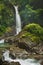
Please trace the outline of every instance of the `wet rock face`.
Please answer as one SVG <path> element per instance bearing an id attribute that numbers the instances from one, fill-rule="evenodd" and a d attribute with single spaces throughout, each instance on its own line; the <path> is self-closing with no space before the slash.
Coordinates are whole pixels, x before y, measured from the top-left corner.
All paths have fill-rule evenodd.
<path id="1" fill-rule="evenodd" d="M 40 64 L 43 65 L 43 59 Z"/>
<path id="2" fill-rule="evenodd" d="M 40 43 L 33 42 L 26 39 L 23 39 L 15 37 L 16 38 L 11 39 L 13 38 L 9 38 L 4 41 L 8 42 L 10 45 L 14 45 L 13 44 L 17 47 L 22 48 L 20 49 L 25 49 L 26 51 L 31 53 L 34 54 L 34 53 L 37 54 L 43 55 L 43 46 L 42 42 Z"/>
<path id="3" fill-rule="evenodd" d="M 12 59 L 16 59 L 16 56 L 11 53 L 9 55 Z"/>
<path id="4" fill-rule="evenodd" d="M 20 63 L 18 62 L 11 62 L 10 65 L 20 65 Z"/>

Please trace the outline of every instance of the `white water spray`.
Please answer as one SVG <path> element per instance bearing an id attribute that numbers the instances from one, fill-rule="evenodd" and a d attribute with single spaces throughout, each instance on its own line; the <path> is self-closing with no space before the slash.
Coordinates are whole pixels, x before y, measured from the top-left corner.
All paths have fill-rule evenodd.
<path id="1" fill-rule="evenodd" d="M 0 39 L 0 44 L 4 43 L 4 39 L 2 39 L 1 41 Z"/>
<path id="2" fill-rule="evenodd" d="M 18 33 L 21 32 L 21 20 L 18 10 L 18 6 L 14 6 L 16 14 L 16 34 L 20 34 Z"/>
<path id="3" fill-rule="evenodd" d="M 9 56 L 9 51 L 7 49 L 7 52 L 6 50 L 4 54 L 3 52 L 4 60 L 4 61 L 13 62 L 11 61 L 16 62 L 18 62 L 22 65 L 40 65 L 40 63 L 38 61 L 37 63 L 35 59 L 24 59 L 26 60 L 20 59 L 11 59 Z"/>

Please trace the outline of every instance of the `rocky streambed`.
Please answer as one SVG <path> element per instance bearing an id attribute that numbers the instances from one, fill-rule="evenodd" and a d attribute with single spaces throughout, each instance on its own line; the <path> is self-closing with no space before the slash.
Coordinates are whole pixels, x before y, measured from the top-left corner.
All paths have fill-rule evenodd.
<path id="1" fill-rule="evenodd" d="M 12 59 L 10 55 L 9 57 L 9 52 L 10 54 L 9 50 L 7 50 L 3 53 L 3 57 L 1 61 L 3 65 L 10 64 L 8 65 L 13 65 L 11 64 L 16 65 L 40 65 L 40 62 L 38 60 L 34 59 L 29 59 L 31 58 L 23 59 L 17 58 L 13 59 L 15 58 Z M 7 64 L 7 62 L 8 62 L 8 63 Z"/>
<path id="2" fill-rule="evenodd" d="M 5 50 L 9 50 L 11 52 L 9 53 L 9 57 L 14 60 L 14 59 L 17 60 L 17 64 L 16 64 L 16 62 L 13 61 L 9 63 L 8 61 L 3 61 L 1 60 L 2 61 L 2 64 L 0 64 L 0 65 L 7 65 L 7 62 L 9 65 L 17 65 L 17 64 L 21 65 L 20 62 L 23 63 L 22 65 L 24 65 L 24 63 L 25 63 L 25 65 L 29 64 L 28 65 L 32 65 L 32 64 L 30 64 L 32 62 L 33 63 L 33 65 L 40 65 L 41 64 L 41 65 L 43 65 L 43 45 L 40 43 L 40 44 L 37 44 L 37 43 L 33 44 L 33 42 L 30 41 L 27 41 L 25 40 L 25 43 L 24 40 L 21 39 L 15 39 L 15 40 L 14 39 L 7 39 L 6 41 L 8 42 L 6 42 L 6 45 L 8 43 L 8 47 L 7 46 L 5 47 L 6 48 L 1 50 L 1 48 L 0 48 L 0 55 L 4 54 L 2 52 L 3 52 L 3 50 L 5 51 Z M 33 62 L 33 59 L 36 59 L 37 60 L 37 62 L 36 61 Z M 40 64 L 36 64 L 38 61 L 40 61 Z M 32 61 L 31 62 L 29 62 L 29 59 L 31 59 Z M 18 60 L 20 61 L 18 62 Z M 41 61 L 40 61 L 41 60 Z M 1 63 L 1 62 L 0 62 Z M 26 62 L 26 63 L 25 62 Z M 28 63 L 29 62 L 29 63 Z M 13 64 L 14 63 L 14 64 Z"/>
<path id="3" fill-rule="evenodd" d="M 38 65 L 42 64 L 40 65 L 43 65 L 43 61 L 41 61 L 40 60 L 43 60 L 43 55 L 35 54 L 30 53 L 32 52 L 28 52 L 24 49 L 22 49 L 13 45 L 9 45 L 11 46 L 4 48 L 6 49 L 1 49 L 0 47 L 0 51 L 1 53 L 0 54 L 3 56 L 2 54 L 7 50 L 9 50 L 9 56 L 12 60 L 13 58 L 13 62 L 11 59 L 11 62 L 7 62 L 10 60 L 6 61 L 7 60 L 3 61 L 1 56 L 0 60 L 0 65 L 28 65 L 26 64 L 30 65 L 34 64 L 32 65 Z M 40 64 L 39 63 L 38 60 L 39 62 L 40 61 Z M 22 63 L 24 64 L 19 64 Z M 35 59 L 36 59 L 36 60 L 35 61 Z M 14 62 L 15 61 L 17 62 Z M 32 62 L 32 63 L 31 64 L 31 62 Z"/>

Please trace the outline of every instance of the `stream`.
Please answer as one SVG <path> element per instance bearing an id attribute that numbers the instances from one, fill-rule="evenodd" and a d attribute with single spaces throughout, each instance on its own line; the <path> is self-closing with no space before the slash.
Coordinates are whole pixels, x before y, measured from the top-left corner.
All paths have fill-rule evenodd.
<path id="1" fill-rule="evenodd" d="M 22 65 L 40 65 L 39 61 L 38 61 L 34 59 L 29 59 L 31 58 L 27 59 L 21 59 L 15 58 L 17 59 L 11 59 L 11 57 L 9 57 L 9 50 L 7 50 L 3 53 L 4 61 L 13 62 L 11 61 L 16 62 L 18 62 Z"/>

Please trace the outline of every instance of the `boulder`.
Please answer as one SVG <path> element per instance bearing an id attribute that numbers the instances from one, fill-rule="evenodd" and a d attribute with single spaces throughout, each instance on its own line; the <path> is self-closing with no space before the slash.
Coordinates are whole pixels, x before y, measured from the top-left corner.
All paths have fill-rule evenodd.
<path id="1" fill-rule="evenodd" d="M 4 61 L 3 60 L 2 65 L 10 65 L 10 63 L 6 61 Z"/>
<path id="2" fill-rule="evenodd" d="M 12 59 L 16 59 L 15 53 L 13 56 L 13 53 L 10 53 L 9 55 Z"/>

